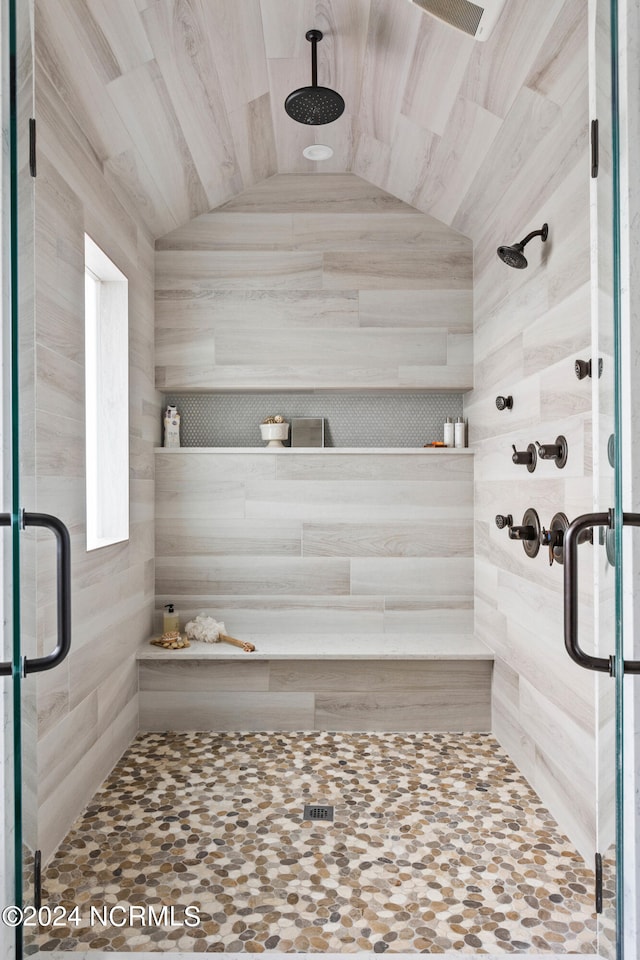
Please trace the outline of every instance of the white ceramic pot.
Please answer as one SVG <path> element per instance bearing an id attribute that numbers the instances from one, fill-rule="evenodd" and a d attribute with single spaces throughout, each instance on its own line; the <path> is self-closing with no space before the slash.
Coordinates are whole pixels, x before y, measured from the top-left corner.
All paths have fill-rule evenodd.
<path id="1" fill-rule="evenodd" d="M 262 439 L 268 441 L 267 446 L 283 446 L 282 441 L 288 439 L 289 427 L 289 423 L 274 423 L 260 424 Z"/>

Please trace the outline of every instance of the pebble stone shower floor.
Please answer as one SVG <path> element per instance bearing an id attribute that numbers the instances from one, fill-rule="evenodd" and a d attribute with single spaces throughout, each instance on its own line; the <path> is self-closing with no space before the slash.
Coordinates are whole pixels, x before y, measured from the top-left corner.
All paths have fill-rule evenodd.
<path id="1" fill-rule="evenodd" d="M 494 738 L 487 734 L 350 733 L 252 733 L 146 733 L 137 738 L 75 824 L 43 875 L 43 904 L 79 905 L 84 919 L 91 905 L 173 905 L 179 923 L 187 906 L 197 906 L 202 922 L 197 926 L 76 926 L 43 929 L 27 943 L 27 953 L 45 950 L 319 953 L 396 953 L 537 954 L 594 954 L 593 875 Z M 334 823 L 302 820 L 304 803 L 335 805 Z"/>

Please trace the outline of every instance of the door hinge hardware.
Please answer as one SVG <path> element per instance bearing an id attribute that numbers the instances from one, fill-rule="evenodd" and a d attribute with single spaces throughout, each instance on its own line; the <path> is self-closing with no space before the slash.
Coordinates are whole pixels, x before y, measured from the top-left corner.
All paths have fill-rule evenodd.
<path id="1" fill-rule="evenodd" d="M 595 912 L 600 915 L 603 911 L 603 868 L 602 855 L 596 851 L 595 858 Z"/>
<path id="2" fill-rule="evenodd" d="M 37 177 L 36 145 L 36 122 L 35 118 L 29 118 L 29 163 L 30 173 L 33 178 Z"/>
<path id="3" fill-rule="evenodd" d="M 599 167 L 599 124 L 598 119 L 591 120 L 591 178 L 597 178 Z"/>
<path id="4" fill-rule="evenodd" d="M 37 849 L 34 854 L 34 907 L 38 912 L 42 904 L 42 857 L 41 850 Z"/>

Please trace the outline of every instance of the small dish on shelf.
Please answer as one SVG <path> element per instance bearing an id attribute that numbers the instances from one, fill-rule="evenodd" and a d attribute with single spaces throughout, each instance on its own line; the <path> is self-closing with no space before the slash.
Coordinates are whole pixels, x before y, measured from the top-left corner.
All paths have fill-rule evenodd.
<path id="1" fill-rule="evenodd" d="M 288 439 L 289 429 L 289 422 L 276 422 L 274 423 L 261 423 L 260 428 L 262 439 L 268 441 L 267 446 L 283 446 L 283 440 Z"/>

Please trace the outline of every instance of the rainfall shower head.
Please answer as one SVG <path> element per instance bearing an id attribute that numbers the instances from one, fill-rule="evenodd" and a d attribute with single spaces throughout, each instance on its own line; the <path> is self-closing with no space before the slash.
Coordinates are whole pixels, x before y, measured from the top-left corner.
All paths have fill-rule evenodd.
<path id="1" fill-rule="evenodd" d="M 527 267 L 528 263 L 523 251 L 527 243 L 535 236 L 540 236 L 542 241 L 546 241 L 548 236 L 548 224 L 544 223 L 541 230 L 534 231 L 530 233 L 520 242 L 509 246 L 500 246 L 497 250 L 498 255 L 503 262 L 509 266 L 519 269 L 523 269 Z"/>
<path id="2" fill-rule="evenodd" d="M 287 96 L 284 106 L 287 113 L 290 117 L 298 122 L 311 125 L 320 125 L 329 123 L 339 118 L 344 111 L 345 107 L 344 99 L 334 90 L 317 85 L 317 43 L 324 37 L 320 30 L 313 29 L 306 32 L 306 38 L 312 45 L 312 85 L 295 90 Z"/>

